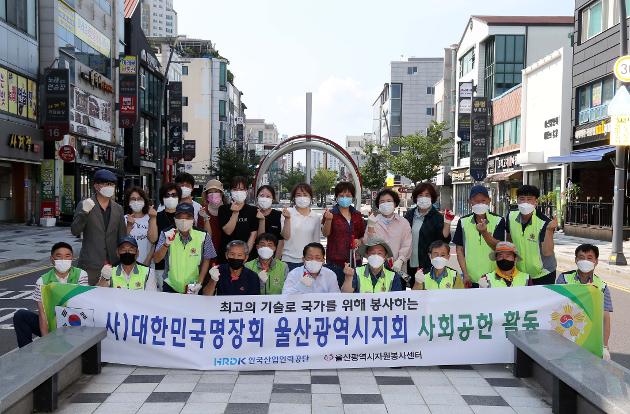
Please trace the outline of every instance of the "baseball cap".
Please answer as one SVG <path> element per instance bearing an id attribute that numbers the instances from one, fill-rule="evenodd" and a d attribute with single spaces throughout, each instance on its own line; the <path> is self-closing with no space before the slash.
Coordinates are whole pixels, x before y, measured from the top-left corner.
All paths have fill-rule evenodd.
<path id="1" fill-rule="evenodd" d="M 515 254 L 516 260 L 520 260 L 520 255 L 519 255 L 516 247 L 513 243 L 504 241 L 500 241 L 502 242 L 498 242 L 495 248 L 495 251 L 491 252 L 489 255 L 490 260 L 495 261 L 496 261 L 496 253 L 503 252 L 511 252 Z"/>
<path id="2" fill-rule="evenodd" d="M 188 203 L 179 203 L 176 208 L 175 213 L 176 215 L 181 213 L 185 213 L 190 215 L 194 217 L 194 208 L 192 204 Z"/>
<path id="3" fill-rule="evenodd" d="M 362 256 L 366 256 L 368 248 L 374 246 L 381 245 L 386 251 L 387 257 L 392 257 L 393 253 L 390 247 L 385 240 L 377 237 L 368 238 L 368 240 L 358 248 L 358 253 Z"/>
<path id="4" fill-rule="evenodd" d="M 138 245 L 136 239 L 131 236 L 127 235 L 119 239 L 117 247 L 118 246 L 119 248 L 122 244 L 127 243 L 131 244 L 132 245 L 137 248 L 138 248 Z"/>
<path id="5" fill-rule="evenodd" d="M 104 169 L 100 169 L 95 172 L 93 179 L 94 183 L 100 183 L 111 182 L 116 183 L 117 181 L 117 176 L 112 172 L 108 170 Z"/>
<path id="6" fill-rule="evenodd" d="M 483 194 L 487 197 L 489 197 L 488 189 L 485 187 L 481 185 L 476 185 L 470 188 L 469 199 L 479 194 Z"/>
<path id="7" fill-rule="evenodd" d="M 208 181 L 205 187 L 205 190 L 216 189 L 222 191 L 224 191 L 224 189 L 222 184 L 219 180 L 213 179 Z"/>

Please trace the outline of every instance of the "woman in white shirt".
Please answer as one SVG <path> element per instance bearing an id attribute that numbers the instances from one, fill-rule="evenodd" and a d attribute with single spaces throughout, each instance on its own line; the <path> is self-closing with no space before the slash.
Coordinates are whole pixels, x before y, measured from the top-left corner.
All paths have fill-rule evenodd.
<path id="1" fill-rule="evenodd" d="M 125 194 L 125 209 L 126 211 L 125 220 L 127 228 L 127 234 L 134 238 L 138 245 L 138 255 L 137 262 L 146 266 L 150 266 L 153 252 L 153 245 L 147 237 L 149 226 L 149 220 L 156 220 L 157 211 L 151 206 L 144 190 L 139 187 L 130 187 Z"/>
<path id="2" fill-rule="evenodd" d="M 288 266 L 290 270 L 303 265 L 303 250 L 306 245 L 313 242 L 320 243 L 321 239 L 321 215 L 312 211 L 310 207 L 313 195 L 313 191 L 310 185 L 306 183 L 300 183 L 295 186 L 291 193 L 291 199 L 295 206 L 288 210 L 288 216 L 282 215 L 282 222 L 283 234 L 285 241 L 282 259 Z"/>

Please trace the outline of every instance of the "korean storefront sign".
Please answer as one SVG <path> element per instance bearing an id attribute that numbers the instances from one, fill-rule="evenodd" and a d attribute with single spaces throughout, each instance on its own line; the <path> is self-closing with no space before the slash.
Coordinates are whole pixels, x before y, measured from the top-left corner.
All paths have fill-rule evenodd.
<path id="1" fill-rule="evenodd" d="M 472 105 L 471 122 L 471 137 L 470 160 L 470 175 L 477 181 L 483 180 L 487 174 L 487 144 L 489 132 L 488 123 L 488 102 L 486 98 L 482 97 L 474 97 Z"/>
<path id="2" fill-rule="evenodd" d="M 472 102 L 473 94 L 473 82 L 459 82 L 458 105 L 458 124 L 457 135 L 462 141 L 470 141 L 471 121 Z"/>
<path id="3" fill-rule="evenodd" d="M 182 158 L 182 149 L 183 145 L 182 138 L 182 82 L 169 82 L 169 89 L 169 155 L 171 159 L 176 162 Z"/>
<path id="4" fill-rule="evenodd" d="M 196 141 L 194 140 L 184 140 L 183 143 L 183 160 L 186 161 L 191 161 L 195 158 L 196 154 Z"/>
<path id="5" fill-rule="evenodd" d="M 70 126 L 70 94 L 69 69 L 50 69 L 46 72 L 44 81 L 45 91 L 44 138 L 47 140 L 62 140 L 64 135 L 68 134 Z"/>
<path id="6" fill-rule="evenodd" d="M 119 69 L 119 126 L 122 128 L 131 128 L 136 124 L 138 116 L 138 91 L 137 84 L 138 64 L 136 56 L 124 56 L 120 58 Z"/>
<path id="7" fill-rule="evenodd" d="M 33 121 L 37 121 L 37 98 L 38 94 L 36 82 L 32 80 L 4 68 L 0 67 L 0 112 L 5 112 L 10 114 L 16 116 Z"/>

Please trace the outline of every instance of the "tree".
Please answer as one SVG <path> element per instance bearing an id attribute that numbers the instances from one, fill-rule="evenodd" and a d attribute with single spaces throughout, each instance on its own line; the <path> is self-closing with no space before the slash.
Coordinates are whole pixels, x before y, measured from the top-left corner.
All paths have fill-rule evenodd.
<path id="1" fill-rule="evenodd" d="M 320 202 L 325 203 L 325 196 L 330 193 L 331 188 L 336 184 L 337 179 L 337 175 L 335 171 L 324 169 L 322 168 L 317 170 L 316 174 L 312 178 L 311 184 L 314 192 L 316 196 L 320 198 Z"/>
<path id="2" fill-rule="evenodd" d="M 367 144 L 363 150 L 368 157 L 367 161 L 360 169 L 362 177 L 363 185 L 366 189 L 375 190 L 381 189 L 385 184 L 387 173 L 387 160 L 384 154 L 385 148 L 371 144 Z"/>
<path id="3" fill-rule="evenodd" d="M 256 167 L 260 161 L 260 157 L 256 156 L 253 151 L 246 153 L 239 151 L 234 146 L 225 146 L 219 148 L 216 158 L 216 164 L 207 167 L 211 174 L 216 176 L 223 184 L 225 188 L 229 188 L 231 181 L 234 176 L 242 176 L 246 178 L 248 182 L 253 182 L 255 174 Z"/>
<path id="4" fill-rule="evenodd" d="M 389 150 L 387 151 L 387 157 L 391 171 L 396 174 L 407 177 L 415 183 L 421 181 L 430 179 L 436 175 L 439 167 L 442 163 L 445 151 L 452 141 L 451 139 L 443 136 L 443 133 L 447 128 L 445 123 L 439 123 L 433 122 L 429 127 L 426 135 L 418 133 L 397 138 L 391 139 Z M 399 147 L 401 151 L 397 154 L 391 154 L 391 150 L 393 146 Z"/>
<path id="5" fill-rule="evenodd" d="M 302 172 L 293 168 L 292 167 L 290 171 L 282 174 L 280 180 L 280 185 L 284 188 L 289 192 L 292 190 L 295 185 L 305 182 L 305 174 Z"/>

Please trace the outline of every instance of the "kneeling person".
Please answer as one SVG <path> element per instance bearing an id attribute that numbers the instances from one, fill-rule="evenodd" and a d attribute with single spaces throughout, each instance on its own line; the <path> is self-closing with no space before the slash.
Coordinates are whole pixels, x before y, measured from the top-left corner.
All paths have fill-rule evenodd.
<path id="1" fill-rule="evenodd" d="M 342 286 L 341 291 L 345 293 L 371 293 L 395 291 L 402 291 L 403 287 L 400 274 L 388 269 L 384 265 L 385 261 L 393 256 L 390 246 L 383 240 L 379 238 L 370 238 L 364 244 L 359 247 L 359 254 L 363 257 L 367 258 L 368 264 L 352 269 L 347 262 L 344 268 L 345 281 Z"/>
<path id="2" fill-rule="evenodd" d="M 479 279 L 479 288 L 515 287 L 526 286 L 533 284 L 529 274 L 519 271 L 516 267 L 516 262 L 521 259 L 514 244 L 510 242 L 498 242 L 494 252 L 490 253 L 490 259 L 496 262 L 497 267 L 495 271 L 486 274 Z"/>
<path id="3" fill-rule="evenodd" d="M 13 320 L 14 329 L 16 333 L 18 345 L 21 348 L 31 343 L 33 334 L 41 337 L 49 334 L 49 329 L 47 320 L 42 301 L 42 287 L 51 283 L 73 284 L 85 286 L 88 286 L 88 274 L 83 270 L 76 267 L 72 266 L 73 254 L 72 246 L 64 242 L 59 242 L 54 244 L 51 250 L 51 261 L 54 266 L 54 268 L 44 274 L 37 280 L 33 298 L 37 302 L 38 314 L 22 309 L 17 311 L 14 315 Z"/>
<path id="4" fill-rule="evenodd" d="M 158 291 L 154 270 L 141 264 L 137 263 L 138 251 L 138 245 L 136 239 L 130 236 L 125 236 L 118 241 L 117 253 L 120 259 L 120 264 L 114 268 L 110 265 L 105 265 L 101 270 L 101 276 L 96 286 L 105 287 L 119 288 L 135 290 Z"/>
<path id="5" fill-rule="evenodd" d="M 325 249 L 319 242 L 312 242 L 303 247 L 303 259 L 304 265 L 293 269 L 287 276 L 283 289 L 283 294 L 325 293 L 339 293 L 340 291 L 336 274 L 330 269 L 323 266 L 325 259 Z"/>
<path id="6" fill-rule="evenodd" d="M 421 275 L 417 274 L 415 278 L 415 283 L 412 289 L 417 290 L 458 289 L 465 288 L 462 276 L 454 269 L 447 266 L 450 256 L 450 248 L 449 244 L 441 240 L 437 240 L 429 245 L 429 255 L 431 264 L 431 268 L 429 272 Z"/>
<path id="7" fill-rule="evenodd" d="M 278 241 L 277 237 L 271 233 L 263 233 L 256 238 L 256 245 L 258 258 L 245 263 L 245 267 L 259 275 L 261 294 L 281 294 L 286 277 L 288 273 L 288 268 L 287 264 L 275 258 Z"/>
<path id="8" fill-rule="evenodd" d="M 209 272 L 210 276 L 210 280 L 204 281 L 204 286 L 202 290 L 202 294 L 207 295 L 213 295 L 215 291 L 218 296 L 237 295 L 259 295 L 261 291 L 258 274 L 244 266 L 249 254 L 247 242 L 239 240 L 231 240 L 226 247 L 226 256 L 227 262 L 218 266 L 213 267 Z"/>

